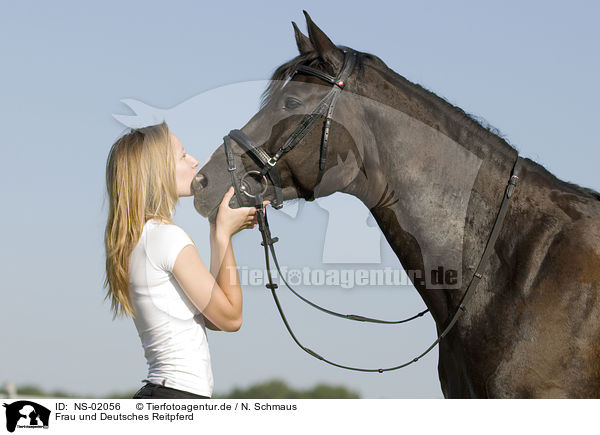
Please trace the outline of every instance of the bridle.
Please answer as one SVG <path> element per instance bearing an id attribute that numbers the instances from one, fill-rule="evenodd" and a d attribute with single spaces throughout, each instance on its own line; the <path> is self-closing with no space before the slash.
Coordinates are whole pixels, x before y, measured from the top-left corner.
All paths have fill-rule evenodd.
<path id="1" fill-rule="evenodd" d="M 308 354 L 333 366 L 349 370 L 364 372 L 385 372 L 399 369 L 415 363 L 428 353 L 450 332 L 472 297 L 477 286 L 483 277 L 482 271 L 486 266 L 500 232 L 510 201 L 517 184 L 521 160 L 518 156 L 512 169 L 502 202 L 482 256 L 457 308 L 435 341 L 418 356 L 402 364 L 391 367 L 374 369 L 346 366 L 330 361 L 309 348 L 301 344 L 293 332 L 284 313 L 276 292 L 278 285 L 273 282 L 270 266 L 269 252 L 271 253 L 279 275 L 290 291 L 301 300 L 314 308 L 333 316 L 355 321 L 383 324 L 401 324 L 423 316 L 429 309 L 424 310 L 411 317 L 401 320 L 383 320 L 352 314 L 343 314 L 321 307 L 297 293 L 288 283 L 281 272 L 273 244 L 280 239 L 271 237 L 266 211 L 263 205 L 263 196 L 266 191 L 268 176 L 275 191 L 275 197 L 271 204 L 277 210 L 283 206 L 280 178 L 277 164 L 281 157 L 297 145 L 314 127 L 321 118 L 325 115 L 320 151 L 319 170 L 313 198 L 315 198 L 325 168 L 330 127 L 337 100 L 355 66 L 357 53 L 349 49 L 344 56 L 344 62 L 340 73 L 335 77 L 310 67 L 301 64 L 294 73 L 302 73 L 314 76 L 331 84 L 332 88 L 311 113 L 305 116 L 301 122 L 275 154 L 271 156 L 240 130 L 233 130 L 223 139 L 228 168 L 231 175 L 236 196 L 240 205 L 248 204 L 256 207 L 258 223 L 264 249 L 268 282 L 265 286 L 270 290 L 285 327 L 296 344 Z M 237 178 L 237 169 L 231 144 L 232 139 L 249 154 L 260 170 L 247 171 L 241 178 Z M 250 192 L 250 185 L 245 181 L 248 176 L 257 178 L 264 187 L 260 192 Z"/>
<path id="2" fill-rule="evenodd" d="M 290 135 L 283 145 L 271 156 L 244 133 L 240 130 L 232 130 L 224 139 L 224 144 L 228 165 L 228 170 L 232 177 L 232 182 L 237 198 L 247 205 L 252 198 L 252 206 L 256 200 L 256 194 L 249 192 L 249 186 L 244 180 L 249 176 L 256 177 L 264 186 L 261 196 L 266 192 L 268 175 L 275 190 L 275 197 L 271 204 L 276 209 L 282 208 L 283 204 L 281 189 L 280 176 L 277 164 L 281 157 L 295 147 L 313 128 L 320 119 L 325 115 L 325 121 L 320 149 L 319 170 L 316 187 L 317 190 L 321 181 L 325 168 L 328 146 L 329 132 L 337 100 L 348 78 L 355 66 L 357 53 L 349 50 L 345 55 L 343 64 L 340 74 L 335 77 L 310 67 L 301 65 L 296 69 L 295 73 L 303 73 L 317 77 L 331 84 L 332 88 L 311 113 L 305 116 L 299 125 Z M 259 171 L 248 171 L 239 180 L 236 174 L 236 167 L 231 143 L 232 139 L 239 144 L 242 149 L 247 152 L 260 169 Z"/>

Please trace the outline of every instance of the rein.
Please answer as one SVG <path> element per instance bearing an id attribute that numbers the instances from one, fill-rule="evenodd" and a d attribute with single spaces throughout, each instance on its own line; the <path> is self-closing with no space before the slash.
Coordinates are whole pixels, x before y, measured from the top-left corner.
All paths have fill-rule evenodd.
<path id="1" fill-rule="evenodd" d="M 479 283 L 483 278 L 483 272 L 493 251 L 494 246 L 497 240 L 507 212 L 511 198 L 517 185 L 519 171 L 522 159 L 517 157 L 504 193 L 503 200 L 499 210 L 491 233 L 489 237 L 483 254 L 464 294 L 457 308 L 442 332 L 432 344 L 420 354 L 414 358 L 402 364 L 385 368 L 362 368 L 343 365 L 329 360 L 302 344 L 294 334 L 284 313 L 277 295 L 275 291 L 279 286 L 273 282 L 270 268 L 269 251 L 271 252 L 279 274 L 286 285 L 295 295 L 308 304 L 322 311 L 335 316 L 359 321 L 390 324 L 397 324 L 404 323 L 422 316 L 430 310 L 426 310 L 406 319 L 398 321 L 386 321 L 355 315 L 344 315 L 322 308 L 306 299 L 291 288 L 281 273 L 273 245 L 279 238 L 271 238 L 266 212 L 261 202 L 256 206 L 259 228 L 263 240 L 261 244 L 264 248 L 268 280 L 266 288 L 270 289 L 279 313 L 286 328 L 291 337 L 300 348 L 313 357 L 333 366 L 348 370 L 363 372 L 377 372 L 381 373 L 406 367 L 418 361 L 432 350 L 452 329 L 460 317 L 466 310 L 466 306 L 474 294 Z"/>

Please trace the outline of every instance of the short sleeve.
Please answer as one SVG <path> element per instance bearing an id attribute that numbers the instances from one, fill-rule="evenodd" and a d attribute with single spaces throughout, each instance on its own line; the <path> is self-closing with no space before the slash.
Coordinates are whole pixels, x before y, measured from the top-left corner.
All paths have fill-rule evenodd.
<path id="1" fill-rule="evenodd" d="M 147 243 L 146 250 L 148 256 L 155 266 L 167 272 L 172 272 L 176 260 L 178 255 L 185 246 L 195 244 L 186 232 L 178 226 L 171 224 L 163 224 L 155 226 L 147 236 L 146 243 Z"/>

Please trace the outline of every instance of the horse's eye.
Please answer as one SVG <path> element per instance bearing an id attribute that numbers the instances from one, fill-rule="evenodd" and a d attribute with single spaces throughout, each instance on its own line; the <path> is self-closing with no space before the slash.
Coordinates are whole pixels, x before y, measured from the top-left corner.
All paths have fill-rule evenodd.
<path id="1" fill-rule="evenodd" d="M 301 104 L 301 101 L 297 99 L 292 97 L 288 97 L 285 101 L 285 108 L 288 109 L 294 109 L 298 108 Z"/>

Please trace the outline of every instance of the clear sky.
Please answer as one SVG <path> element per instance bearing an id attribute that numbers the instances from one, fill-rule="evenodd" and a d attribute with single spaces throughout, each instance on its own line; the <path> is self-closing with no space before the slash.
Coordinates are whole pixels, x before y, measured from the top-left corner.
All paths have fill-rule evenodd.
<path id="1" fill-rule="evenodd" d="M 104 170 L 109 147 L 125 128 L 112 115 L 133 113 L 120 101 L 129 98 L 175 113 L 173 129 L 188 150 L 203 162 L 230 129 L 242 126 L 258 108 L 258 88 L 243 93 L 243 82 L 267 79 L 276 67 L 297 54 L 290 20 L 305 30 L 304 8 L 335 43 L 376 54 L 393 70 L 496 126 L 523 155 L 535 159 L 560 178 L 599 190 L 600 139 L 597 131 L 600 94 L 598 2 L 587 1 L 557 2 L 553 1 L 303 2 L 128 2 L 105 1 L 100 3 L 19 1 L 0 4 L 0 92 L 2 213 L 0 335 L 0 382 L 33 383 L 42 387 L 96 395 L 138 388 L 147 371 L 138 335 L 131 320 L 113 321 L 107 303 L 103 302 L 104 254 L 102 240 L 106 214 Z M 287 335 L 266 290 L 259 286 L 245 289 L 244 328 L 235 334 L 209 332 L 216 393 L 277 377 L 301 389 L 321 381 L 346 385 L 368 398 L 440 397 L 436 352 L 403 371 L 383 375 L 346 372 L 325 365 L 300 351 Z M 283 296 L 288 315 L 303 342 L 320 353 L 346 363 L 380 367 L 408 360 L 435 339 L 434 321 L 427 317 L 410 326 L 396 328 L 360 325 L 325 317 Z M 272 213 L 272 230 L 282 241 L 277 245 L 282 263 L 297 267 L 319 265 L 328 223 L 327 207 L 303 203 L 297 218 Z M 402 318 L 424 307 L 414 289 L 306 289 L 304 293 L 331 308 L 386 318 Z M 208 263 L 208 226 L 187 197 L 180 202 L 175 219 L 191 236 Z M 234 238 L 239 265 L 260 266 L 259 233 L 246 231 Z M 381 266 L 399 267 L 385 240 L 381 246 Z M 202 105 L 229 94 L 214 106 Z"/>

